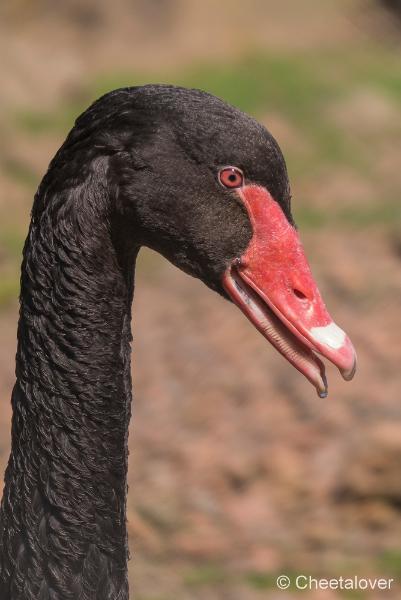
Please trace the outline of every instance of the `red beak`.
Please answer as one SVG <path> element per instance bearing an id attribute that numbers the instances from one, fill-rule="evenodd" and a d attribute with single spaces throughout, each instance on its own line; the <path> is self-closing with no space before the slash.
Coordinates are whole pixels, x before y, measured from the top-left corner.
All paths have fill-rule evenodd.
<path id="1" fill-rule="evenodd" d="M 314 353 L 316 351 L 336 365 L 346 380 L 353 378 L 356 367 L 356 354 L 351 342 L 343 330 L 334 323 L 327 310 L 312 275 L 297 231 L 288 221 L 281 208 L 264 187 L 249 185 L 237 190 L 248 212 L 253 229 L 253 236 L 244 254 L 233 262 L 223 275 L 223 286 L 232 299 L 270 343 L 302 373 L 310 380 L 321 397 L 328 396 L 324 365 Z"/>

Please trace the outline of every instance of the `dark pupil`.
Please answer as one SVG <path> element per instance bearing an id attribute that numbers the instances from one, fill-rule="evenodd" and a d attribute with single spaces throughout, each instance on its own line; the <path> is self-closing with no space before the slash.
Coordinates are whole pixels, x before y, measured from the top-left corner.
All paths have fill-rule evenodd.
<path id="1" fill-rule="evenodd" d="M 237 178 L 237 175 L 233 173 L 229 175 L 229 178 L 230 182 L 235 182 Z"/>

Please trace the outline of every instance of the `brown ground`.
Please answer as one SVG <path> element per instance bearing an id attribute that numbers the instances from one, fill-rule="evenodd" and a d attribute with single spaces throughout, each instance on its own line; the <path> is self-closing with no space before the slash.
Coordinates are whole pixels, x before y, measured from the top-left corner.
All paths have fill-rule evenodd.
<path id="1" fill-rule="evenodd" d="M 398 546 L 401 533 L 399 514 L 401 491 L 399 472 L 401 457 L 401 408 L 399 402 L 400 337 L 395 325 L 401 284 L 393 278 L 399 267 L 399 257 L 379 233 L 373 239 L 360 235 L 329 236 L 318 232 L 305 238 L 310 256 L 320 256 L 314 267 L 330 309 L 351 334 L 359 353 L 359 372 L 353 384 L 345 384 L 333 369 L 329 369 L 330 397 L 323 401 L 316 398 L 310 385 L 264 342 L 238 310 L 148 251 L 140 264 L 134 308 L 134 415 L 131 432 L 129 527 L 136 585 L 147 599 L 162 588 L 166 598 L 226 598 L 257 599 L 261 593 L 244 586 L 241 577 L 229 585 L 230 596 L 223 595 L 219 585 L 182 592 L 182 574 L 205 562 L 221 565 L 231 574 L 258 571 L 320 571 L 333 576 L 333 568 L 353 573 L 351 564 L 363 562 L 363 575 L 379 571 L 374 559 L 382 550 Z M 13 381 L 16 309 L 2 315 L 0 443 L 0 468 L 6 466 L 10 412 L 8 400 Z"/>
<path id="2" fill-rule="evenodd" d="M 260 590 L 251 573 L 307 572 L 329 577 L 358 574 L 386 576 L 387 571 L 401 573 L 399 554 L 401 534 L 401 412 L 400 273 L 401 239 L 395 227 L 379 226 L 371 228 L 334 227 L 306 230 L 302 236 L 316 276 L 331 313 L 352 338 L 359 354 L 359 370 L 353 383 L 346 384 L 334 369 L 328 368 L 330 392 L 328 400 L 317 399 L 311 386 L 260 337 L 238 310 L 149 251 L 143 251 L 138 271 L 134 307 L 134 410 L 130 441 L 129 533 L 134 560 L 129 564 L 138 600 L 256 600 L 262 598 L 293 598 L 291 593 L 277 592 L 273 583 Z M 337 10 L 352 3 L 327 2 L 326 20 L 316 17 L 317 2 L 268 2 L 252 1 L 249 7 L 265 16 L 256 20 L 235 1 L 229 17 L 232 27 L 218 27 L 228 12 L 226 3 L 135 2 L 137 21 L 124 20 L 125 1 L 97 4 L 99 24 L 83 36 L 81 28 L 92 13 L 84 13 L 79 2 L 66 1 L 64 10 L 76 16 L 58 29 L 59 18 L 45 1 L 20 2 L 2 8 L 5 26 L 0 35 L 0 54 L 5 55 L 1 107 L 25 106 L 28 77 L 32 106 L 52 106 L 95 68 L 138 66 L 150 68 L 215 56 L 232 56 L 251 44 L 277 49 L 340 44 L 361 35 L 351 23 L 360 8 L 355 1 L 351 13 Z M 327 109 L 338 124 L 357 136 L 358 123 L 369 124 L 371 136 L 399 122 L 400 111 L 389 100 L 362 91 Z M 17 307 L 15 302 L 0 311 L 0 472 L 4 469 L 9 451 L 10 397 L 13 380 Z M 347 201 L 347 194 L 358 204 L 375 194 L 363 177 L 345 168 L 334 167 L 299 185 L 298 193 L 310 196 L 311 207 Z M 0 150 L 23 159 L 36 172 L 42 172 L 61 140 L 57 134 L 39 138 L 32 153 L 32 139 L 13 131 L 3 112 Z M 32 193 L 2 173 L 0 207 L 3 222 L 25 231 Z M 305 142 L 282 116 L 269 114 L 269 124 L 280 141 L 300 149 Z M 400 152 L 394 141 L 394 151 L 382 151 L 375 167 L 382 179 L 399 178 Z M 361 598 L 399 598 L 400 587 L 389 593 L 357 596 Z M 307 598 L 339 598 L 336 592 L 310 593 Z M 3 278 L 16 267 L 5 259 L 1 263 Z M 16 7 L 26 6 L 25 18 L 16 17 Z M 205 22 L 210 24 L 207 48 L 204 43 Z M 124 50 L 132 37 L 132 61 Z M 143 34 L 151 21 L 154 37 Z M 40 19 L 32 17 L 37 9 L 43 11 Z M 266 22 L 275 24 L 266 36 Z M 241 18 L 242 30 L 233 27 Z"/>

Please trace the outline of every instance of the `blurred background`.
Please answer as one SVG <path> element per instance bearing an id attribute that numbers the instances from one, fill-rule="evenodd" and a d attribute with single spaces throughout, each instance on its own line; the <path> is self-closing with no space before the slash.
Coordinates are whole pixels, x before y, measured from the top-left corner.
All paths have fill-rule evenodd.
<path id="1" fill-rule="evenodd" d="M 26 234 L 33 194 L 48 164 L 78 114 L 97 96 L 115 87 L 152 82 L 169 82 L 206 89 L 258 117 L 279 141 L 287 160 L 293 191 L 293 210 L 315 275 L 331 313 L 352 338 L 359 355 L 359 373 L 348 385 L 329 367 L 329 399 L 319 400 L 310 384 L 268 345 L 238 310 L 149 251 L 141 251 L 134 305 L 134 402 L 130 446 L 128 517 L 131 552 L 130 575 L 136 600 L 252 600 L 296 597 L 296 592 L 277 592 L 274 579 L 281 573 L 333 577 L 353 575 L 395 577 L 392 592 L 306 592 L 307 598 L 400 598 L 401 573 L 401 351 L 400 310 L 401 211 L 401 3 L 396 0 L 246 0 L 113 0 L 3 0 L 0 6 L 0 467 L 2 473 L 9 455 L 10 396 L 13 383 L 21 249 Z"/>

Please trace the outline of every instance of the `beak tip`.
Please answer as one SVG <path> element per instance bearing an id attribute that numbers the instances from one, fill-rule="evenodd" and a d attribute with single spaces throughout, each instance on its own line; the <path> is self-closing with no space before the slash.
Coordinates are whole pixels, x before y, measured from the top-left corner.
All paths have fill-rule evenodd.
<path id="1" fill-rule="evenodd" d="M 351 368 L 347 369 L 340 369 L 341 374 L 344 380 L 348 381 L 352 380 L 355 374 L 357 366 L 357 361 L 356 356 L 354 356 L 354 360 L 352 365 Z"/>
<path id="2" fill-rule="evenodd" d="M 327 397 L 328 395 L 328 384 L 326 375 L 324 367 L 324 366 L 321 362 L 320 379 L 321 380 L 316 383 L 316 387 L 317 395 L 322 399 Z"/>

